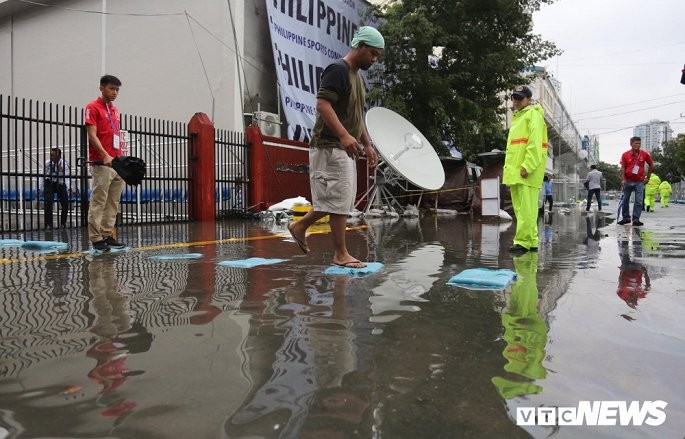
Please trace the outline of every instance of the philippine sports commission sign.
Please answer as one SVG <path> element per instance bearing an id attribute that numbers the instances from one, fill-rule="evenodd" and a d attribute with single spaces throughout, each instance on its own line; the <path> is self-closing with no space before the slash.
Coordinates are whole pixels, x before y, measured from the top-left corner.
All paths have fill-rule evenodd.
<path id="1" fill-rule="evenodd" d="M 351 41 L 356 30 L 363 25 L 378 26 L 376 18 L 370 14 L 368 3 L 358 0 L 266 0 L 269 24 L 274 57 L 280 89 L 281 103 L 288 121 L 288 139 L 307 142 L 314 124 L 316 112 L 315 102 L 321 74 L 324 68 L 333 61 L 342 57 L 349 51 Z"/>

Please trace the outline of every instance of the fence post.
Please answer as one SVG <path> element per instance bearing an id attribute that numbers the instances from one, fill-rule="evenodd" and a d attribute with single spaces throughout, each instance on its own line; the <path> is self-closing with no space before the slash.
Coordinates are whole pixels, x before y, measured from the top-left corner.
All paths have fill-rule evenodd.
<path id="1" fill-rule="evenodd" d="M 249 205 L 255 207 L 257 211 L 265 210 L 267 206 L 264 200 L 266 199 L 265 188 L 266 175 L 265 171 L 267 162 L 261 137 L 261 133 L 256 125 L 250 125 L 246 130 L 246 139 L 249 150 L 249 161 L 250 165 L 249 174 L 250 175 L 249 182 Z"/>
<path id="2" fill-rule="evenodd" d="M 189 148 L 188 173 L 190 177 L 189 204 L 189 216 L 191 220 L 202 221 L 215 221 L 215 148 L 214 127 L 213 123 L 205 113 L 196 113 L 191 119 L 188 126 L 189 138 Z"/>

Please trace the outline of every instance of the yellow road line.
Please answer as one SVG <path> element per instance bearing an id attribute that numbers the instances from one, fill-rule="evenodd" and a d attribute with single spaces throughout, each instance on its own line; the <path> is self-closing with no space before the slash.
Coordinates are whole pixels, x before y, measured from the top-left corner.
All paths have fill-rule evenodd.
<path id="1" fill-rule="evenodd" d="M 129 251 L 146 251 L 173 248 L 229 243 L 244 242 L 289 237 L 289 232 L 279 234 L 237 238 L 229 238 L 217 240 L 212 240 L 169 244 L 139 247 L 133 248 Z M 5 259 L 0 257 L 0 264 L 22 263 L 43 260 L 52 260 L 77 258 L 90 255 L 93 253 L 79 252 L 77 253 L 69 253 L 44 255 L 27 258 Z M 308 235 L 331 233 L 329 228 L 324 230 L 315 230 L 308 233 Z M 364 225 L 360 226 L 348 227 L 346 230 L 358 230 L 367 228 L 369 226 Z"/>

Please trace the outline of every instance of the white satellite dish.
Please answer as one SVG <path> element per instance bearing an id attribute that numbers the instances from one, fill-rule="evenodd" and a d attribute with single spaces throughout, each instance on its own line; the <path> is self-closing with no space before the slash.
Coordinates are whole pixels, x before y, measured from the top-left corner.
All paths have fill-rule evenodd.
<path id="1" fill-rule="evenodd" d="M 381 107 L 374 107 L 367 112 L 365 120 L 367 129 L 370 136 L 384 162 L 400 176 L 419 188 L 427 190 L 438 190 L 444 185 L 445 179 L 444 169 L 433 147 L 421 133 L 421 132 L 402 116 L 391 110 Z"/>

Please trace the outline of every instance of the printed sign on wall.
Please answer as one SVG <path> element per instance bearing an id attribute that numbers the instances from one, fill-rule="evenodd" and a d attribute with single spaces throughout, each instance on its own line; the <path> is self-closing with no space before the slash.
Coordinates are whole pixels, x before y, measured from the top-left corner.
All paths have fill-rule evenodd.
<path id="1" fill-rule="evenodd" d="M 315 121 L 316 111 L 316 96 L 322 71 L 332 62 L 343 57 L 350 49 L 350 44 L 355 32 L 360 26 L 367 25 L 377 26 L 376 17 L 369 15 L 369 6 L 366 2 L 358 0 L 266 0 L 269 24 L 275 62 L 280 90 L 281 104 L 288 122 L 287 135 L 289 139 L 308 142 Z"/>

